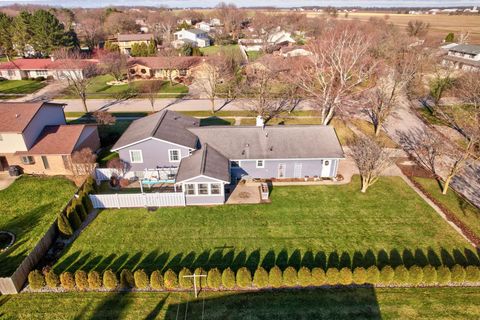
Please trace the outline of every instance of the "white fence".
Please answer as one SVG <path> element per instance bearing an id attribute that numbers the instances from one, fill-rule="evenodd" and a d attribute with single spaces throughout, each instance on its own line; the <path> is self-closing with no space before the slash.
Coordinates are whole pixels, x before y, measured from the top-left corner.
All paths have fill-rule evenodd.
<path id="1" fill-rule="evenodd" d="M 97 194 L 89 195 L 94 208 L 124 208 L 147 207 L 156 207 L 179 206 L 185 206 L 185 195 L 181 192 L 176 192 L 174 193 L 155 193 L 133 194 Z"/>

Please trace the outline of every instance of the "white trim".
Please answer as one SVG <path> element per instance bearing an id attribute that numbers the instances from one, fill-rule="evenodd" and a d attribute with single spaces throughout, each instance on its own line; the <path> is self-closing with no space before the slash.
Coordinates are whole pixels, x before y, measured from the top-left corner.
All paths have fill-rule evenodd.
<path id="1" fill-rule="evenodd" d="M 231 183 L 228 181 L 222 180 L 215 178 L 204 175 L 199 175 L 188 179 L 176 182 L 177 183 L 183 183 L 188 182 L 194 179 L 201 177 L 212 179 L 216 181 L 223 182 L 227 184 Z"/>
<path id="2" fill-rule="evenodd" d="M 182 156 L 181 149 L 168 149 L 168 156 L 169 162 L 174 163 L 176 163 L 181 162 Z M 171 151 L 177 151 L 178 153 L 178 160 L 172 160 L 171 153 Z"/>
<path id="3" fill-rule="evenodd" d="M 256 159 L 255 162 L 256 168 L 265 168 L 265 160 L 263 159 Z M 258 164 L 259 161 L 263 162 L 262 163 L 262 164 L 260 167 Z"/>
<path id="4" fill-rule="evenodd" d="M 281 179 L 286 177 L 287 175 L 286 168 L 287 170 L 287 164 L 285 163 L 279 163 L 277 167 L 277 178 Z M 280 167 L 283 166 L 283 176 L 280 176 Z"/>
<path id="5" fill-rule="evenodd" d="M 136 150 L 129 150 L 130 162 L 131 163 L 135 163 L 135 164 L 139 163 L 143 163 L 143 154 L 142 150 L 134 149 Z M 132 152 L 139 152 L 140 154 L 141 161 L 133 161 Z"/>
<path id="6" fill-rule="evenodd" d="M 183 194 L 187 197 L 195 197 L 220 196 L 224 196 L 225 194 L 225 185 L 221 182 L 193 182 L 189 183 L 182 183 Z M 187 194 L 186 192 L 185 185 L 193 183 L 194 187 L 195 194 Z M 211 191 L 211 185 L 214 184 L 220 184 L 220 193 L 218 194 L 212 194 Z M 201 194 L 199 193 L 199 189 L 198 185 L 201 184 L 206 184 L 207 186 L 208 193 L 206 194 Z"/>
<path id="7" fill-rule="evenodd" d="M 156 140 L 162 142 L 163 142 L 177 146 L 183 147 L 192 150 L 197 150 L 188 146 L 182 145 L 165 140 L 160 139 L 155 137 L 148 137 L 126 145 L 124 146 L 123 146 L 110 150 L 115 152 L 117 151 L 134 145 L 140 143 L 150 140 Z"/>
<path id="8" fill-rule="evenodd" d="M 265 161 L 281 161 L 300 160 L 339 160 L 346 159 L 345 157 L 339 158 L 330 158 L 324 157 L 326 158 L 275 158 L 277 159 L 272 158 L 268 158 L 262 159 Z M 247 159 L 243 158 L 245 159 L 228 159 L 231 161 L 236 161 L 240 163 L 240 161 L 254 161 L 257 159 Z"/>

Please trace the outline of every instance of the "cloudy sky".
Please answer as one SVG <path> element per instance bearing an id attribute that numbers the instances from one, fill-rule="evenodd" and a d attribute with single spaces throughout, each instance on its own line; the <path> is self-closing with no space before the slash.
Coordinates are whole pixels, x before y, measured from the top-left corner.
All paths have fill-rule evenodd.
<path id="1" fill-rule="evenodd" d="M 279 1 L 271 0 L 228 0 L 224 2 L 234 3 L 238 6 L 280 6 L 285 7 L 314 5 L 325 6 L 331 5 L 336 6 L 353 6 L 376 7 L 414 7 L 412 6 L 425 7 L 469 6 L 480 5 L 480 0 L 283 0 Z M 70 7 L 100 7 L 114 5 L 120 6 L 125 5 L 132 6 L 136 5 L 143 6 L 157 6 L 180 7 L 211 7 L 217 4 L 220 0 L 18 0 L 14 1 L 6 0 L 0 0 L 0 6 L 18 3 L 30 3 Z"/>

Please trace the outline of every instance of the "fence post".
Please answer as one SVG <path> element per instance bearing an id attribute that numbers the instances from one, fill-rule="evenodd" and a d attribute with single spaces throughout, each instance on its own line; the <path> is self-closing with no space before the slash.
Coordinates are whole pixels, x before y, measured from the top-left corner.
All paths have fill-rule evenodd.
<path id="1" fill-rule="evenodd" d="M 120 204 L 119 195 L 117 192 L 116 194 L 117 208 L 120 209 Z"/>

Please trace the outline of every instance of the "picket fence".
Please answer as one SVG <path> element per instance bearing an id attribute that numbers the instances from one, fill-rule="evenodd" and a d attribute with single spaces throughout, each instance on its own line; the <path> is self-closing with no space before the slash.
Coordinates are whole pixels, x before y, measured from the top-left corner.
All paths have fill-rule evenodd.
<path id="1" fill-rule="evenodd" d="M 184 206 L 186 205 L 185 196 L 182 192 L 173 192 L 171 193 L 155 193 L 121 194 L 95 194 L 89 195 L 90 198 L 94 207 L 98 209 L 109 208 L 122 208 L 155 207 Z"/>

